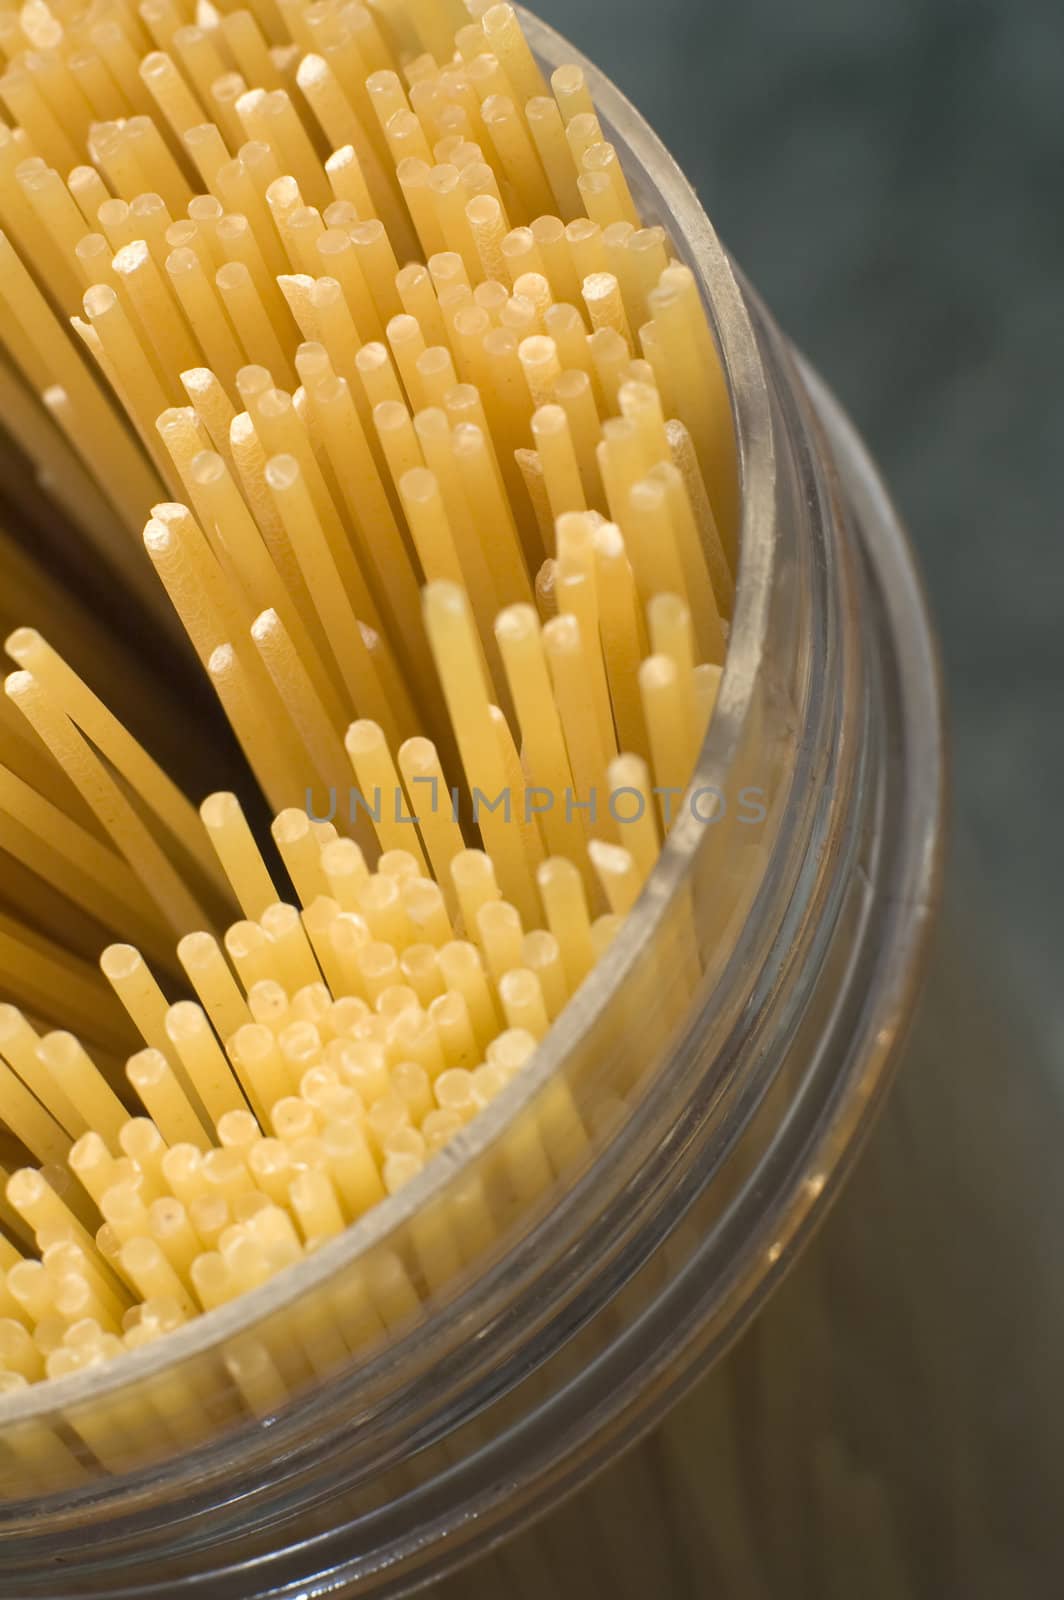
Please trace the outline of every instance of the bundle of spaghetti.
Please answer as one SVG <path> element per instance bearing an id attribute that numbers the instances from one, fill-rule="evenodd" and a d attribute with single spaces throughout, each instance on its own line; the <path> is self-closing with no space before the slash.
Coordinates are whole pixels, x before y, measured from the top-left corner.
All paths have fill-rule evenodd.
<path id="1" fill-rule="evenodd" d="M 144 616 L 164 597 L 215 693 L 273 821 L 271 841 L 256 838 L 254 805 L 222 789 L 197 808 L 161 762 L 120 643 L 105 685 L 72 666 L 64 635 L 91 631 L 71 605 L 39 606 L 6 639 L 13 671 L 0 707 L 0 843 L 17 872 L 11 913 L 0 912 L 0 1113 L 15 1139 L 0 1307 L 0 1370 L 14 1387 L 103 1362 L 268 1279 L 400 1188 L 521 1070 L 632 908 L 677 817 L 715 702 L 735 591 L 739 489 L 726 385 L 696 282 L 660 226 L 644 227 L 578 67 L 543 78 L 512 8 L 433 0 L 272 6 L 194 16 L 183 5 L 56 9 L 36 0 L 5 20 L 0 97 L 16 126 L 0 129 L 0 297 L 10 379 L 34 401 L 16 444 L 64 504 L 89 486 L 70 532 L 106 560 Z M 492 1191 L 468 1190 L 460 1216 L 424 1220 L 335 1336 L 304 1327 L 277 1373 L 277 1350 L 229 1351 L 229 1377 L 256 1413 L 439 1291 L 578 1159 L 594 1132 L 560 1080 L 505 1138 Z M 74 1454 L 108 1468 L 129 1448 L 87 1422 Z"/>
<path id="2" fill-rule="evenodd" d="M 254 1245 L 266 1252 L 254 1270 L 265 1276 L 329 1238 L 403 1184 L 521 1069 L 613 930 L 609 916 L 589 923 L 578 875 L 567 861 L 551 861 L 541 869 L 545 900 L 554 907 L 571 898 L 584 916 L 524 934 L 515 909 L 500 897 L 489 856 L 463 847 L 451 860 L 450 886 L 475 936 L 457 938 L 443 891 L 411 851 L 389 850 L 370 871 L 356 843 L 292 810 L 274 827 L 285 855 L 312 889 L 319 879 L 344 896 L 317 895 L 301 910 L 273 899 L 225 941 L 247 990 L 234 983 L 217 942 L 202 932 L 183 939 L 179 954 L 200 1001 L 163 1002 L 140 955 L 130 946 L 111 946 L 102 957 L 106 975 L 151 1044 L 130 1058 L 125 1075 L 147 1113 L 132 1118 L 73 1035 L 53 1032 L 40 1040 L 14 1007 L 0 1011 L 0 1046 L 16 1070 L 29 1064 L 54 1116 L 25 1114 L 15 1130 L 43 1163 L 64 1163 L 79 1187 L 65 1197 L 52 1170 L 20 1169 L 7 1181 L 6 1200 L 42 1250 L 40 1264 L 10 1257 L 4 1278 L 0 1349 L 30 1379 L 70 1366 L 66 1350 L 91 1348 L 90 1333 L 110 1341 L 142 1327 L 155 1299 L 177 1302 L 181 1320 L 245 1288 Z M 565 1165 L 579 1120 L 571 1110 L 527 1133 L 508 1168 L 514 1203 L 528 1202 Z M 236 797 L 218 793 L 204 807 L 217 831 L 239 824 Z M 438 1250 L 414 1267 L 424 1292 L 451 1274 Z M 261 863 L 254 863 L 264 894 L 276 894 Z"/>

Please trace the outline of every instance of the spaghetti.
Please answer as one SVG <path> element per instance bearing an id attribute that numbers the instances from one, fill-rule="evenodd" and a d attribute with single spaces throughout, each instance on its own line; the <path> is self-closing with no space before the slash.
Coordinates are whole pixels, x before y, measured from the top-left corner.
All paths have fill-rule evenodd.
<path id="1" fill-rule="evenodd" d="M 12 671 L 0 709 L 0 844 L 12 867 L 0 921 L 0 1114 L 10 1134 L 0 1282 L 0 1371 L 8 1390 L 105 1362 L 264 1281 L 396 1192 L 516 1075 L 609 943 L 651 872 L 711 716 L 734 591 L 739 492 L 724 378 L 694 280 L 659 227 L 645 228 L 577 67 L 544 81 L 510 5 L 260 6 L 200 19 L 180 0 L 156 14 L 26 6 L 6 33 L 0 93 L 13 124 L 0 130 L 0 287 L 6 413 L 30 481 L 11 490 L 15 521 L 40 517 L 42 487 L 65 517 L 65 538 L 134 604 L 148 639 L 168 628 L 199 659 L 241 750 L 244 802 L 226 787 L 196 807 L 150 752 L 152 695 L 136 635 L 102 642 L 88 607 L 2 530 Z M 364 1311 L 371 1333 L 397 1326 L 410 1303 L 448 1282 L 495 1226 L 486 1201 L 469 1200 L 464 1247 L 426 1220 L 414 1261 L 374 1283 Z M 563 1126 L 569 1152 L 590 1136 L 557 1085 L 552 1121 L 515 1132 L 505 1152 L 509 1186 L 520 1203 L 544 1193 Z M 121 1435 L 87 1424 L 68 1460 L 58 1440 L 26 1447 L 32 1471 L 122 1465 Z M 262 1348 L 232 1351 L 229 1373 L 255 1415 L 275 1406 L 295 1381 Z M 295 1369 L 319 1374 L 335 1363 L 325 1330 L 301 1330 Z M 169 1438 L 189 1442 L 179 1408 L 166 1414 Z M 262 797 L 275 818 L 271 841 L 257 824 Z"/>

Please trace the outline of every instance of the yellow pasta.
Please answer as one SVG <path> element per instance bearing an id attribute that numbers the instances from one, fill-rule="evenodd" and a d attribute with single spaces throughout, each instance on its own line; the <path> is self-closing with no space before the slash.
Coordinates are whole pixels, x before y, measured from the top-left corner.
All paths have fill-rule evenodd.
<path id="1" fill-rule="evenodd" d="M 222 14 L 149 0 L 138 10 L 23 9 L 0 89 L 13 129 L 0 129 L 0 384 L 18 446 L 56 498 L 83 566 L 114 591 L 101 619 L 1 529 L 10 674 L 0 715 L 0 844 L 13 863 L 0 921 L 0 1112 L 17 1159 L 5 1162 L 0 1259 L 0 1387 L 12 1391 L 121 1357 L 272 1277 L 401 1191 L 522 1071 L 637 901 L 680 804 L 717 697 L 738 562 L 738 480 L 721 367 L 693 277 L 642 219 L 577 67 L 543 77 L 512 6 L 397 0 L 373 9 L 266 0 Z M 509 1207 L 537 1202 L 589 1148 L 582 1112 L 561 1082 L 498 1145 L 498 1200 L 473 1181 L 450 1210 L 418 1215 L 404 1253 L 381 1252 L 337 1299 L 335 1320 L 292 1309 L 284 1341 L 230 1338 L 222 1355 L 234 1414 L 268 1415 L 296 1388 L 401 1326 L 494 1242 Z M 118 1470 L 137 1460 L 145 1416 L 132 1407 L 77 1419 L 79 1472 Z M 184 1379 L 162 1376 L 148 1412 L 172 1449 L 195 1442 L 207 1427 Z M 70 1454 L 68 1438 L 50 1437 L 40 1463 Z"/>

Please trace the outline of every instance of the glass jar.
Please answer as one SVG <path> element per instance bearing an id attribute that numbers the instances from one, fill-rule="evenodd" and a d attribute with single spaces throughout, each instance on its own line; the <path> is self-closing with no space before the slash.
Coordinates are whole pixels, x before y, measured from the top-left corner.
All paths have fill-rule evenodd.
<path id="1" fill-rule="evenodd" d="M 906 1571 L 919 1547 L 897 1529 L 881 1485 L 818 1420 L 816 1379 L 837 1375 L 856 1414 L 880 1395 L 869 1369 L 882 1355 L 858 1318 L 850 1344 L 845 1309 L 877 1283 L 880 1238 L 831 1225 L 783 1291 L 766 1306 L 853 1167 L 885 1095 L 923 976 L 940 873 L 943 763 L 938 676 L 926 612 L 902 532 L 858 439 L 728 263 L 690 187 L 630 105 L 588 65 L 597 104 L 645 217 L 662 223 L 701 281 L 732 405 L 742 492 L 742 561 L 727 663 L 709 736 L 662 858 L 633 914 L 524 1073 L 409 1186 L 289 1272 L 117 1363 L 5 1399 L 0 1417 L 2 1591 L 24 1597 L 397 1595 L 432 1583 L 445 1596 L 517 1595 L 763 1595 L 794 1566 L 788 1594 L 875 1593 L 861 1565 L 874 1548 L 884 1596 L 926 1592 Z M 530 39 L 546 64 L 580 58 L 545 27 L 527 18 Z M 888 1195 L 907 1184 L 904 1158 L 881 1174 Z"/>

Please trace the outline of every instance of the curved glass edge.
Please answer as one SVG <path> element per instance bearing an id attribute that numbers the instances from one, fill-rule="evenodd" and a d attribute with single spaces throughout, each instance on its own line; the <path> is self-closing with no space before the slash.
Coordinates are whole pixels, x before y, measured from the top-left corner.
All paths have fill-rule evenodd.
<path id="1" fill-rule="evenodd" d="M 740 1336 L 827 1216 L 862 1148 L 898 1066 L 926 971 L 943 876 L 947 768 L 943 746 L 941 676 L 923 590 L 904 531 L 864 445 L 819 379 L 799 358 L 798 365 L 838 474 L 842 511 L 856 545 L 873 625 L 867 641 L 879 664 L 867 712 L 879 747 L 878 781 L 870 784 L 863 837 L 850 887 L 852 919 L 841 919 L 836 938 L 866 959 L 846 961 L 839 985 L 830 982 L 810 1026 L 791 1043 L 798 1070 L 783 1068 L 777 1088 L 785 1095 L 796 1088 L 795 1121 L 805 1105 L 806 1134 L 795 1147 L 794 1129 L 780 1129 L 769 1155 L 747 1162 L 723 1207 L 700 1195 L 669 1240 L 668 1286 L 627 1284 L 614 1334 L 542 1408 L 532 1412 L 481 1461 L 476 1512 L 459 1526 L 421 1524 L 422 1548 L 402 1551 L 392 1578 L 373 1593 L 409 1593 L 424 1577 L 423 1552 L 431 1550 L 431 1573 L 436 1580 L 499 1545 L 583 1486 L 658 1423 Z M 767 1208 L 758 1193 L 772 1160 L 787 1164 L 787 1180 L 773 1187 Z M 335 1572 L 362 1579 L 364 1570 L 353 1561 Z M 818 1058 L 814 1074 L 802 1058 L 807 1047 Z M 851 1006 L 839 1006 L 839 987 L 851 994 Z M 875 1003 L 864 1004 L 870 978 Z"/>

